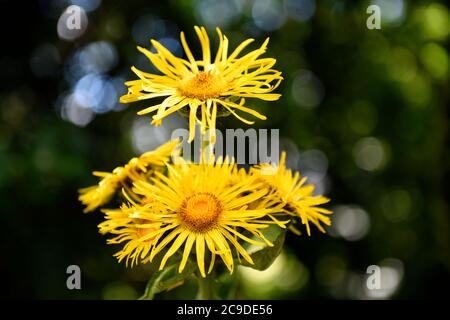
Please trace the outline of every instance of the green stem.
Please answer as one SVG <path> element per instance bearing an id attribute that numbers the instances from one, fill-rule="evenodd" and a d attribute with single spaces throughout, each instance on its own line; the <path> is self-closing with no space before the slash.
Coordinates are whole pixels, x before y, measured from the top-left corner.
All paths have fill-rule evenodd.
<path id="1" fill-rule="evenodd" d="M 213 300 L 215 295 L 214 294 L 214 277 L 210 276 L 208 276 L 204 278 L 200 275 L 198 277 L 198 290 L 196 298 L 198 300 Z"/>
<path id="2" fill-rule="evenodd" d="M 214 152 L 214 143 L 211 142 L 209 136 L 208 138 L 202 135 L 201 140 L 201 145 L 200 156 L 201 162 L 206 161 L 206 163 L 209 163 Z"/>

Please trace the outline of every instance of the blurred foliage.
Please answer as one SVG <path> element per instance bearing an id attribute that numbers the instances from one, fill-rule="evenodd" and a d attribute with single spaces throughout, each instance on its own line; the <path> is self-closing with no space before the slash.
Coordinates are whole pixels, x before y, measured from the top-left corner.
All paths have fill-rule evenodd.
<path id="1" fill-rule="evenodd" d="M 124 107 L 114 105 L 111 111 L 97 114 L 87 109 L 68 109 L 67 95 L 72 93 L 77 82 L 70 77 L 86 65 L 73 63 L 75 56 L 90 44 L 103 41 L 116 52 L 110 66 L 96 72 L 116 80 L 132 78 L 130 65 L 151 69 L 135 48 L 136 44 L 148 46 L 150 37 L 162 38 L 177 49 L 178 32 L 184 29 L 191 43 L 195 43 L 194 24 L 206 24 L 212 37 L 216 22 L 231 40 L 231 49 L 244 38 L 253 37 L 260 43 L 269 35 L 271 39 L 267 56 L 277 57 L 277 69 L 282 70 L 285 80 L 279 90 L 284 96 L 275 103 L 258 103 L 257 107 L 268 116 L 268 121 L 257 121 L 258 128 L 279 128 L 284 146 L 292 156 L 289 161 L 302 172 L 316 174 L 315 181 L 332 200 L 331 206 L 336 210 L 331 236 L 315 232 L 310 237 L 287 235 L 285 250 L 270 268 L 262 273 L 246 268 L 223 279 L 225 290 L 240 298 L 425 298 L 445 296 L 450 267 L 448 191 L 449 165 L 448 124 L 450 11 L 443 1 L 372 1 L 382 7 L 382 30 L 367 30 L 366 25 L 368 1 L 260 0 L 256 1 L 232 0 L 223 1 L 187 0 L 156 3 L 145 1 L 71 1 L 75 3 L 101 4 L 87 14 L 89 24 L 85 33 L 71 42 L 57 37 L 56 24 L 68 1 L 42 0 L 33 3 L 13 2 L 1 2 L 3 43 L 0 59 L 0 177 L 2 262 L 1 271 L 7 284 L 2 293 L 14 298 L 135 299 L 143 294 L 153 266 L 140 266 L 131 270 L 111 256 L 118 248 L 106 244 L 106 239 L 98 234 L 96 226 L 102 219 L 101 213 L 84 215 L 77 199 L 77 189 L 95 183 L 91 170 L 109 170 L 125 162 L 140 150 L 135 134 L 148 132 L 148 140 L 158 140 L 158 131 L 136 131 L 137 106 Z M 374 296 L 363 291 L 364 274 L 368 265 L 382 265 L 386 291 Z M 72 264 L 80 265 L 82 272 L 82 290 L 66 290 L 66 267 Z M 196 282 L 188 279 L 184 285 L 155 298 L 194 298 Z M 230 118 L 220 118 L 218 125 L 220 129 L 246 126 Z M 99 51 L 96 64 L 106 63 L 108 57 Z M 113 92 L 117 95 L 124 87 L 120 84 Z"/>

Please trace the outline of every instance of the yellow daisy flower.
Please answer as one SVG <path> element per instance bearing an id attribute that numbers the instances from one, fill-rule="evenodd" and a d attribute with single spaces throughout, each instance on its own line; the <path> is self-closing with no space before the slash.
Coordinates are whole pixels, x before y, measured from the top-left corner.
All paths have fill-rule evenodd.
<path id="1" fill-rule="evenodd" d="M 149 234 L 160 229 L 163 223 L 154 221 L 155 215 L 151 212 L 158 209 L 153 208 L 149 203 L 139 206 L 134 203 L 131 205 L 123 204 L 120 209 L 106 209 L 102 211 L 105 213 L 105 221 L 98 225 L 100 233 L 104 234 L 109 233 L 117 236 L 107 241 L 110 244 L 119 244 L 125 242 L 123 249 L 114 255 L 119 259 L 119 262 L 126 258 L 127 264 L 131 258 L 131 266 L 137 264 L 139 257 L 143 257 L 147 256 L 150 250 L 155 243 L 155 237 L 148 237 Z"/>
<path id="2" fill-rule="evenodd" d="M 249 205 L 268 195 L 268 189 L 263 187 L 263 183 L 257 181 L 257 177 L 248 175 L 239 182 L 231 184 L 235 164 L 227 159 L 219 160 L 212 164 L 195 164 L 178 161 L 173 165 L 167 165 L 168 175 L 156 172 L 150 183 L 143 180 L 135 182 L 133 192 L 148 200 L 151 205 L 144 206 L 134 205 L 125 208 L 125 213 L 111 212 L 107 219 L 112 219 L 121 226 L 122 237 L 113 241 L 120 242 L 129 239 L 134 242 L 118 252 L 119 259 L 129 255 L 133 261 L 137 258 L 144 262 L 152 261 L 157 254 L 163 254 L 160 269 L 164 268 L 169 258 L 175 254 L 184 245 L 182 257 L 179 267 L 179 273 L 183 270 L 194 246 L 199 271 L 202 276 L 206 277 L 205 262 L 209 259 L 208 273 L 212 271 L 217 254 L 231 273 L 234 267 L 234 258 L 243 258 L 252 265 L 253 261 L 240 242 L 242 241 L 257 245 L 272 245 L 260 230 L 272 224 L 276 224 L 283 228 L 287 222 L 280 222 L 271 216 L 281 211 L 279 207 L 272 206 L 270 199 L 263 200 L 264 207 L 260 206 L 250 209 Z M 129 227 L 130 214 L 124 218 L 120 215 L 126 214 L 127 210 L 133 211 L 133 218 L 145 219 L 146 223 L 138 228 L 146 228 L 146 235 L 136 238 L 136 225 Z M 117 230 L 115 226 L 111 227 L 111 221 L 101 226 L 104 231 Z M 144 251 L 142 241 L 149 241 Z M 113 217 L 111 213 L 119 216 Z"/>
<path id="3" fill-rule="evenodd" d="M 176 111 L 189 107 L 189 125 L 190 131 L 189 142 L 194 139 L 196 122 L 200 122 L 202 135 L 210 127 L 213 143 L 217 115 L 219 107 L 232 114 L 240 120 L 248 124 L 255 123 L 245 119 L 236 113 L 237 110 L 250 114 L 265 121 L 266 117 L 254 110 L 244 106 L 245 98 L 257 98 L 269 101 L 277 100 L 281 94 L 270 93 L 280 84 L 282 78 L 280 72 L 271 68 L 275 65 L 276 60 L 272 58 L 259 58 L 267 49 L 268 39 L 257 49 L 239 57 L 240 53 L 255 39 L 248 39 L 243 42 L 229 55 L 228 50 L 228 38 L 222 34 L 220 29 L 216 28 L 219 38 L 219 45 L 216 55 L 212 57 L 210 46 L 210 41 L 205 28 L 196 26 L 195 30 L 200 42 L 202 50 L 202 59 L 198 61 L 194 58 L 182 31 L 180 39 L 188 60 L 176 57 L 156 40 L 150 40 L 157 53 L 153 53 L 142 47 L 138 48 L 162 74 L 158 75 L 144 72 L 132 66 L 132 71 L 140 78 L 125 83 L 128 87 L 128 94 L 121 96 L 120 101 L 124 103 L 159 97 L 166 97 L 161 103 L 147 108 L 137 113 L 142 115 L 156 111 L 152 123 L 156 125 L 161 124 L 162 119 Z M 240 98 L 240 102 L 233 102 L 232 97 Z"/>
<path id="4" fill-rule="evenodd" d="M 131 184 L 127 182 L 139 179 L 143 175 L 148 174 L 159 167 L 163 167 L 171 155 L 177 155 L 178 140 L 172 140 L 155 150 L 147 152 L 138 157 L 133 158 L 124 166 L 115 168 L 112 173 L 95 171 L 92 174 L 101 178 L 97 185 L 85 188 L 79 189 L 79 199 L 86 207 L 84 212 L 90 212 L 110 201 L 113 196 L 120 187 L 128 188 Z"/>
<path id="5" fill-rule="evenodd" d="M 285 162 L 286 158 L 286 153 L 282 152 L 279 165 L 262 164 L 251 171 L 255 173 L 272 188 L 278 198 L 285 206 L 285 211 L 287 214 L 300 217 L 302 224 L 306 225 L 308 235 L 310 235 L 310 229 L 309 222 L 312 222 L 320 231 L 325 233 L 325 230 L 321 224 L 331 225 L 331 219 L 327 216 L 333 213 L 331 211 L 317 206 L 330 202 L 329 199 L 323 196 L 313 196 L 314 184 L 304 185 L 308 177 L 300 177 L 299 171 L 294 173 L 290 169 L 286 168 Z M 291 230 L 298 234 L 300 232 L 291 224 Z"/>

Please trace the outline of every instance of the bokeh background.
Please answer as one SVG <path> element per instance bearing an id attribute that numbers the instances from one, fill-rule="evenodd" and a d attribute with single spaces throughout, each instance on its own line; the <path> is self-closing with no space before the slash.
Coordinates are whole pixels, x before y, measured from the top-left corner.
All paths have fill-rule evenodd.
<path id="1" fill-rule="evenodd" d="M 77 189 L 95 183 L 91 170 L 111 170 L 133 156 L 165 142 L 174 128 L 186 126 L 185 119 L 176 114 L 157 129 L 149 125 L 149 118 L 136 116 L 137 106 L 120 105 L 117 98 L 125 92 L 124 80 L 134 78 L 129 68 L 133 65 L 152 71 L 150 63 L 136 49 L 136 44 L 150 48 L 149 38 L 157 39 L 178 55 L 182 55 L 178 34 L 183 29 L 198 55 L 199 49 L 193 26 L 205 24 L 215 42 L 214 27 L 220 26 L 234 46 L 245 38 L 254 37 L 259 44 L 269 35 L 271 39 L 267 56 L 276 57 L 285 80 L 279 90 L 283 95 L 279 101 L 271 103 L 258 102 L 253 105 L 267 115 L 269 120 L 256 122 L 258 128 L 279 128 L 283 150 L 288 150 L 288 166 L 299 170 L 317 185 L 317 192 L 329 195 L 335 215 L 328 236 L 315 231 L 311 237 L 289 235 L 285 250 L 271 268 L 260 273 L 244 268 L 227 280 L 235 284 L 236 298 L 313 299 L 399 299 L 448 297 L 450 259 L 449 218 L 449 148 L 448 129 L 450 13 L 448 3 L 436 1 L 379 0 L 375 1 L 313 0 L 189 0 L 156 2 L 150 1 L 49 0 L 45 1 L 1 1 L 2 49 L 0 53 L 0 162 L 1 254 L 2 294 L 10 298 L 67 299 L 134 299 L 141 295 L 150 273 L 148 265 L 130 270 L 111 256 L 119 248 L 107 245 L 95 226 L 102 220 L 101 212 L 85 215 L 77 199 Z M 84 8 L 83 28 L 75 35 L 62 28 L 64 10 L 73 3 Z M 82 272 L 82 290 L 67 290 L 66 285 L 66 267 L 73 264 L 80 265 Z M 381 266 L 382 290 L 369 291 L 364 284 L 368 265 Z M 382 30 L 368 30 L 366 26 L 368 4 L 379 4 L 382 15 Z M 186 286 L 161 294 L 157 298 L 191 298 L 196 283 L 188 281 Z M 221 118 L 218 124 L 219 129 L 247 127 L 231 118 Z"/>

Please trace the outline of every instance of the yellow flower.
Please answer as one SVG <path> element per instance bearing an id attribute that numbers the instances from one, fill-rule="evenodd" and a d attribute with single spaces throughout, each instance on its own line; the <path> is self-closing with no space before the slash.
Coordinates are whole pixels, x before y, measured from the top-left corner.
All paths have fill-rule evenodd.
<path id="1" fill-rule="evenodd" d="M 202 276 L 206 277 L 205 262 L 209 260 L 208 273 L 212 271 L 217 254 L 232 273 L 234 266 L 234 256 L 239 259 L 243 258 L 252 265 L 252 259 L 241 243 L 242 241 L 257 245 L 272 245 L 260 230 L 272 224 L 276 224 L 283 228 L 287 222 L 281 222 L 271 216 L 281 211 L 279 207 L 272 206 L 273 201 L 266 198 L 260 203 L 264 204 L 250 209 L 249 205 L 268 195 L 268 189 L 254 176 L 248 175 L 236 183 L 231 179 L 235 172 L 235 164 L 227 159 L 219 160 L 211 164 L 202 163 L 198 164 L 187 163 L 181 160 L 172 165 L 167 165 L 168 171 L 167 176 L 157 171 L 149 184 L 146 180 L 135 181 L 133 191 L 148 201 L 148 205 L 136 204 L 123 208 L 125 212 L 131 210 L 133 218 L 145 219 L 146 234 L 136 239 L 136 225 L 129 227 L 129 217 L 123 219 L 119 212 L 118 218 L 110 216 L 106 219 L 114 219 L 121 227 L 122 237 L 113 241 L 117 242 L 129 239 L 130 243 L 118 253 L 119 259 L 129 255 L 133 260 L 139 259 L 144 263 L 152 260 L 159 254 L 163 255 L 159 269 L 164 268 L 169 258 L 175 254 L 184 245 L 181 261 L 179 265 L 179 272 L 183 271 L 191 252 L 194 248 L 199 271 Z M 104 231 L 117 230 L 110 222 L 101 226 Z M 143 241 L 149 242 L 143 247 Z"/>
<path id="2" fill-rule="evenodd" d="M 325 230 L 321 224 L 331 225 L 331 220 L 328 216 L 333 212 L 318 206 L 329 202 L 329 199 L 323 196 L 313 196 L 314 184 L 305 185 L 307 177 L 301 177 L 298 172 L 294 173 L 285 166 L 286 153 L 282 152 L 279 165 L 264 164 L 252 170 L 255 173 L 272 188 L 278 198 L 285 206 L 285 211 L 287 214 L 300 217 L 302 224 L 306 225 L 308 235 L 310 235 L 310 229 L 309 222 L 312 222 L 320 231 L 325 233 Z M 298 234 L 300 232 L 291 224 L 291 230 Z"/>
<path id="3" fill-rule="evenodd" d="M 180 141 L 176 140 L 172 140 L 155 150 L 147 152 L 138 157 L 133 158 L 124 166 L 115 168 L 112 173 L 106 172 L 93 171 L 93 175 L 100 177 L 101 179 L 97 185 L 85 188 L 79 189 L 79 199 L 86 207 L 84 212 L 90 212 L 110 201 L 113 196 L 120 187 L 127 189 L 130 184 L 129 182 L 140 179 L 142 175 L 150 174 L 159 167 L 163 167 L 171 155 L 177 155 L 176 148 Z"/>
<path id="4" fill-rule="evenodd" d="M 102 211 L 105 213 L 105 221 L 98 225 L 100 233 L 104 234 L 108 233 L 115 234 L 115 238 L 108 240 L 108 244 L 119 244 L 125 242 L 123 249 L 115 255 L 120 261 L 127 257 L 127 266 L 131 258 L 131 266 L 137 263 L 139 257 L 147 255 L 154 244 L 154 238 L 147 235 L 161 228 L 162 223 L 154 221 L 155 216 L 150 210 L 156 210 L 148 203 L 138 207 L 135 203 L 132 205 L 123 204 L 120 209 L 106 209 Z"/>
<path id="5" fill-rule="evenodd" d="M 260 48 L 239 57 L 244 48 L 255 40 L 249 38 L 243 42 L 229 55 L 228 50 L 228 38 L 221 33 L 220 28 L 216 28 L 219 38 L 219 45 L 216 55 L 212 57 L 209 38 L 204 27 L 195 27 L 195 31 L 200 41 L 202 52 L 202 60 L 195 60 L 188 46 L 183 32 L 181 32 L 181 42 L 188 60 L 175 56 L 156 40 L 150 40 L 157 53 L 153 53 L 146 49 L 138 47 L 139 51 L 146 55 L 152 63 L 162 74 L 158 75 L 144 72 L 132 66 L 132 69 L 139 78 L 125 83 L 128 87 L 128 93 L 120 98 L 121 103 L 126 103 L 158 97 L 166 97 L 161 103 L 147 108 L 137 113 L 142 115 L 156 111 L 152 123 L 156 125 L 161 124 L 162 119 L 176 111 L 189 107 L 189 124 L 190 132 L 189 141 L 193 140 L 195 133 L 195 124 L 197 120 L 201 125 L 201 131 L 203 135 L 208 127 L 211 131 L 211 138 L 213 143 L 218 108 L 222 107 L 224 111 L 229 112 L 245 123 L 250 124 L 255 123 L 241 117 L 236 110 L 250 114 L 265 121 L 266 117 L 252 109 L 244 106 L 245 98 L 257 98 L 269 101 L 277 100 L 281 94 L 270 93 L 281 83 L 281 72 L 271 69 L 277 60 L 270 58 L 259 58 L 267 50 L 268 38 Z M 233 97 L 240 98 L 239 102 L 233 102 Z"/>

